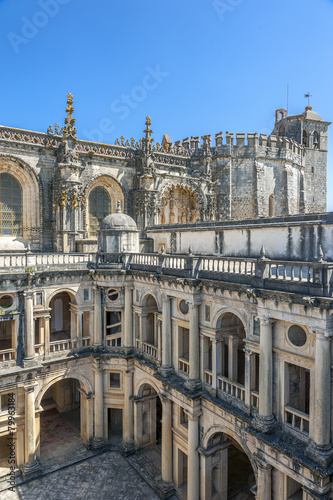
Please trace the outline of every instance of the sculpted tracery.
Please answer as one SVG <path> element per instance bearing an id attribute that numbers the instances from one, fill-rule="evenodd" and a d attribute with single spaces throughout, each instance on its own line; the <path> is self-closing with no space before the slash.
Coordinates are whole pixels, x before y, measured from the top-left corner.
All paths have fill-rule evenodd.
<path id="1" fill-rule="evenodd" d="M 161 224 L 185 223 L 190 222 L 195 222 L 200 219 L 200 202 L 197 193 L 192 189 L 186 186 L 181 186 L 173 186 L 167 189 L 163 194 L 161 201 L 161 216 L 160 220 Z"/>

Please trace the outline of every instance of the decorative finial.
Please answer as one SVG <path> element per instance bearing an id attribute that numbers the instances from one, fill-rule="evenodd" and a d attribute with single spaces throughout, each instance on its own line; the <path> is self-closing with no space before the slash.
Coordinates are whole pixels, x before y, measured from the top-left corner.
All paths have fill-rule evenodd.
<path id="1" fill-rule="evenodd" d="M 162 254 L 166 253 L 165 252 L 165 250 L 164 245 L 161 245 L 160 252 Z"/>
<path id="2" fill-rule="evenodd" d="M 150 127 L 151 123 L 151 119 L 148 115 L 146 118 L 146 123 L 145 121 L 146 128 L 143 132 L 146 134 L 145 139 L 145 145 L 147 149 L 150 147 L 152 142 L 154 142 L 154 139 L 151 138 L 151 135 L 153 132 Z"/>
<path id="3" fill-rule="evenodd" d="M 260 251 L 260 257 L 263 261 L 266 257 L 266 254 L 265 249 L 263 244 Z"/>
<path id="4" fill-rule="evenodd" d="M 193 250 L 191 244 L 188 249 L 188 253 L 190 256 L 193 255 Z"/>
<path id="5" fill-rule="evenodd" d="M 121 213 L 121 202 L 119 199 L 117 202 L 116 213 Z"/>
<path id="6" fill-rule="evenodd" d="M 70 134 L 76 137 L 76 131 L 75 124 L 76 120 L 73 117 L 74 108 L 73 105 L 73 96 L 71 93 L 67 93 L 67 106 L 66 110 L 67 116 L 65 119 L 65 124 L 64 133 L 66 134 Z"/>

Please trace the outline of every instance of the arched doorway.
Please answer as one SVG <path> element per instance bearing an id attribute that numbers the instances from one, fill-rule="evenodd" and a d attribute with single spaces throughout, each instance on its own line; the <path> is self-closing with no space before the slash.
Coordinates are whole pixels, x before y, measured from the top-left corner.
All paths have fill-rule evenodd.
<path id="1" fill-rule="evenodd" d="M 143 340 L 142 348 L 144 353 L 151 357 L 157 358 L 158 354 L 158 350 L 160 347 L 158 344 L 158 308 L 157 303 L 155 299 L 152 295 L 147 295 L 144 299 L 142 305 L 143 305 L 142 312 L 143 326 L 142 330 Z"/>
<path id="2" fill-rule="evenodd" d="M 158 446 L 160 447 L 161 443 L 162 429 L 162 403 L 155 389 L 149 384 L 145 384 L 140 388 L 139 397 L 135 399 L 136 406 L 136 433 L 135 440 L 138 448 Z"/>
<path id="3" fill-rule="evenodd" d="M 254 491 L 256 483 L 255 474 L 250 461 L 247 455 L 239 444 L 235 440 L 223 433 L 218 432 L 211 437 L 208 442 L 205 454 L 204 463 L 205 499 L 220 500 L 250 500 L 255 499 Z"/>
<path id="4" fill-rule="evenodd" d="M 245 365 L 244 340 L 246 336 L 244 325 L 238 316 L 230 312 L 224 313 L 226 314 L 221 315 L 217 322 L 217 337 L 221 339 L 221 342 L 219 348 L 219 359 L 220 375 L 230 380 L 239 384 L 244 385 L 245 379 Z"/>
<path id="5" fill-rule="evenodd" d="M 77 379 L 71 378 L 66 378 L 57 381 L 48 388 L 43 395 L 40 404 L 40 457 L 42 464 L 49 464 L 58 461 L 63 457 L 70 458 L 86 451 L 83 441 L 87 441 L 85 434 L 88 425 L 83 417 L 82 419 L 81 410 L 86 414 L 85 401 L 81 405 L 80 383 Z"/>
<path id="6" fill-rule="evenodd" d="M 66 340 L 71 338 L 71 310 L 70 312 L 71 298 L 68 292 L 61 292 L 52 297 L 50 303 L 51 313 L 50 336 L 50 343 L 55 343 L 59 341 Z"/>

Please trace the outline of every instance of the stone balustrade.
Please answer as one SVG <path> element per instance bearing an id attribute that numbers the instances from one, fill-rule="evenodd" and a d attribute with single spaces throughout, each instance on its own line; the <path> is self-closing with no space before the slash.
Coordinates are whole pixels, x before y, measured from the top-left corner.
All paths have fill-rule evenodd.
<path id="1" fill-rule="evenodd" d="M 309 415 L 305 413 L 290 407 L 286 405 L 285 409 L 285 413 L 284 420 L 286 425 L 291 427 L 291 428 L 307 435 L 309 434 L 309 425 L 310 419 Z"/>
<path id="2" fill-rule="evenodd" d="M 218 389 L 223 393 L 233 398 L 243 402 L 245 401 L 245 387 L 240 384 L 236 382 L 234 382 L 223 376 L 219 375 L 218 378 Z"/>
<path id="3" fill-rule="evenodd" d="M 277 260 L 212 256 L 146 253 L 125 253 L 42 253 L 0 254 L 0 274 L 27 273 L 31 274 L 48 271 L 67 270 L 81 270 L 92 268 L 120 268 L 134 270 L 145 271 L 182 278 L 209 279 L 240 283 L 250 287 L 255 287 L 286 290 L 294 292 L 306 293 L 315 296 L 332 296 L 332 283 L 333 263 L 326 262 L 286 261 Z"/>
<path id="4" fill-rule="evenodd" d="M 23 273 L 21 272 L 34 273 L 44 271 L 52 271 L 68 269 L 70 270 L 81 269 L 85 269 L 89 266 L 92 266 L 96 261 L 96 254 L 84 253 L 26 253 L 18 254 L 13 253 L 9 254 L 0 254 L 0 272 L 13 273 Z"/>
<path id="5" fill-rule="evenodd" d="M 76 339 L 65 339 L 67 340 L 62 340 L 50 342 L 50 353 L 54 353 L 62 351 L 68 351 L 73 349 L 78 348 L 78 340 Z"/>
<path id="6" fill-rule="evenodd" d="M 6 349 L 0 351 L 0 361 L 2 362 L 15 360 L 16 358 L 16 349 Z"/>
<path id="7" fill-rule="evenodd" d="M 179 371 L 188 375 L 189 373 L 189 361 L 185 359 L 180 357 L 178 360 L 179 363 L 178 366 Z"/>
<path id="8" fill-rule="evenodd" d="M 142 345 L 142 349 L 144 353 L 151 357 L 156 358 L 158 357 L 158 348 L 149 343 L 143 342 Z"/>

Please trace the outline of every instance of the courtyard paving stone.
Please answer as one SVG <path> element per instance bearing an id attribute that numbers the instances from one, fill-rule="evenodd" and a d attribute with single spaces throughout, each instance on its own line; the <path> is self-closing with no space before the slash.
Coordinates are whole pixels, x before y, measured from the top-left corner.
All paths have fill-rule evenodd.
<path id="1" fill-rule="evenodd" d="M 17 486 L 14 492 L 7 490 L 0 493 L 1 500 L 94 500 L 154 500 L 159 498 L 156 494 L 119 452 L 109 451 L 90 458 L 82 462 L 51 473 Z"/>

